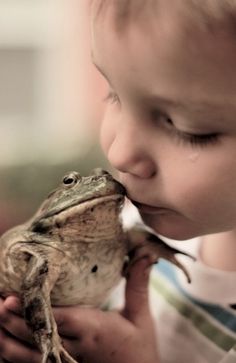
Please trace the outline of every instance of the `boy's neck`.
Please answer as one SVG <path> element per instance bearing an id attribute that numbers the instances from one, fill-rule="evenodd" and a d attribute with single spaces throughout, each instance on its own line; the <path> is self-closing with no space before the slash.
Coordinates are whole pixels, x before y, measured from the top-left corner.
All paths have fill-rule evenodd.
<path id="1" fill-rule="evenodd" d="M 203 237 L 200 252 L 201 258 L 204 263 L 210 267 L 227 271 L 236 271 L 236 230 L 229 231 L 220 233 L 206 236 Z"/>

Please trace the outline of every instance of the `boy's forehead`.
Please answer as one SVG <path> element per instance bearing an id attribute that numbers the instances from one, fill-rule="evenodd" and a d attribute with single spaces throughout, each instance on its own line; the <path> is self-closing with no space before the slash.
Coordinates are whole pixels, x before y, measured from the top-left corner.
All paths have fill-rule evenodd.
<path id="1" fill-rule="evenodd" d="M 120 75 L 127 74 L 122 80 L 130 79 L 132 72 L 137 75 L 133 78 L 150 90 L 150 85 L 155 88 L 155 95 L 160 95 L 168 99 L 175 100 L 175 89 L 182 89 L 181 102 L 186 95 L 185 109 L 191 106 L 196 114 L 204 115 L 216 113 L 221 116 L 227 114 L 230 119 L 235 113 L 236 83 L 235 69 L 236 57 L 236 45 L 232 34 L 220 34 L 213 32 L 209 29 L 191 23 L 188 33 L 186 29 L 186 22 L 175 15 L 180 9 L 169 5 L 178 4 L 179 0 L 126 0 L 94 0 L 94 17 L 98 17 L 93 29 L 95 41 L 92 47 L 95 62 L 108 80 L 112 88 L 116 89 L 117 77 L 119 85 L 121 81 Z M 122 30 L 117 26 L 109 31 L 110 25 L 115 23 L 115 19 L 119 19 L 126 26 Z M 190 105 L 190 90 L 193 91 L 194 106 Z M 146 23 L 141 20 L 150 15 L 150 22 Z M 141 64 L 146 64 L 145 70 L 140 70 Z M 155 9 L 156 13 L 152 10 L 152 4 L 156 5 Z M 166 22 L 167 19 L 174 19 L 171 23 Z M 187 1 L 192 2 L 192 0 L 180 0 L 183 3 Z M 141 31 L 136 31 L 141 23 Z M 196 99 L 195 95 L 200 102 L 195 103 Z M 135 27 L 130 26 L 132 21 Z M 166 26 L 163 31 L 163 22 Z M 169 6 L 165 6 L 168 2 Z"/>
<path id="2" fill-rule="evenodd" d="M 144 41 L 152 38 L 153 42 L 153 46 L 160 48 L 160 41 L 172 42 L 172 46 L 183 43 L 188 42 L 190 48 L 194 48 L 197 43 L 204 43 L 207 48 L 211 49 L 210 43 L 217 43 L 220 39 L 221 45 L 224 43 L 230 48 L 236 48 L 235 43 L 236 29 L 235 20 L 233 29 L 228 21 L 228 26 L 223 26 L 222 21 L 218 22 L 215 18 L 218 12 L 212 12 L 212 21 L 213 25 L 205 19 L 196 17 L 196 12 L 202 18 L 202 2 L 211 3 L 213 0 L 145 0 L 91 0 L 92 7 L 91 16 L 92 22 L 91 26 L 92 44 L 92 49 L 97 41 L 104 43 L 106 39 L 114 34 L 114 39 L 125 39 L 130 36 L 131 32 L 135 32 L 140 35 L 140 40 Z M 230 2 L 234 3 L 235 13 L 232 13 L 230 18 L 236 20 L 236 0 L 214 0 L 217 5 L 221 1 L 221 4 Z M 226 11 L 221 11 L 222 18 Z M 210 11 L 207 16 L 210 17 Z M 200 5 L 195 5 L 199 2 Z"/>
<path id="3" fill-rule="evenodd" d="M 184 43 L 192 50 L 200 45 L 210 50 L 210 52 L 216 48 L 213 44 L 220 43 L 221 51 L 227 54 L 230 48 L 235 63 L 235 57 L 236 45 L 235 41 L 236 31 L 236 0 L 141 0 L 91 0 L 92 8 L 92 24 L 91 28 L 92 42 L 92 49 L 99 38 L 99 40 L 102 44 L 108 38 L 112 38 L 116 41 L 120 39 L 127 40 L 131 33 L 139 34 L 141 42 L 153 40 L 153 46 L 160 49 L 160 42 L 168 42 L 172 47 L 176 48 Z M 208 16 L 203 12 L 202 7 L 203 3 L 208 4 L 219 4 L 208 11 Z M 228 3 L 230 3 L 232 12 L 226 11 Z M 225 22 L 218 20 L 225 17 Z M 212 16 L 212 25 L 209 21 Z M 234 27 L 231 27 L 233 18 Z M 201 18 L 201 22 L 199 17 L 194 15 L 198 14 Z M 226 18 L 232 20 L 227 22 Z M 200 53 L 196 48 L 196 53 Z M 141 48 L 144 44 L 140 43 Z"/>

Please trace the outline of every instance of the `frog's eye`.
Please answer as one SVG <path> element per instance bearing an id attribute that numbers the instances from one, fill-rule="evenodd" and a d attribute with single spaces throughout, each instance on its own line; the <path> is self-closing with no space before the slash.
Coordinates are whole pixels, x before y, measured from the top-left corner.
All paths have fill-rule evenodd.
<path id="1" fill-rule="evenodd" d="M 72 186 L 78 183 L 82 178 L 80 174 L 76 172 L 71 172 L 67 174 L 63 179 L 63 184 L 66 186 Z"/>

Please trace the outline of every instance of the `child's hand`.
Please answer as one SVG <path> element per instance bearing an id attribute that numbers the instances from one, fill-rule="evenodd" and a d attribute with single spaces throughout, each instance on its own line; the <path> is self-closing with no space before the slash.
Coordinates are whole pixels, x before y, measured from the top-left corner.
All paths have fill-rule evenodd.
<path id="1" fill-rule="evenodd" d="M 99 363 L 128 363 L 132 362 L 141 363 L 159 363 L 158 356 L 156 351 L 155 334 L 149 310 L 148 297 L 148 285 L 149 269 L 147 266 L 148 262 L 144 259 L 136 263 L 130 271 L 130 275 L 127 281 L 126 294 L 126 304 L 122 313 L 114 312 L 103 312 L 97 309 L 81 308 L 77 306 L 71 307 L 60 307 L 54 308 L 54 314 L 58 325 L 58 329 L 63 341 L 65 347 L 76 360 L 83 358 L 86 362 Z M 0 300 L 0 325 L 6 332 L 1 331 L 0 340 L 0 356 L 12 363 L 38 363 L 40 360 L 40 354 L 34 347 L 29 345 L 31 341 L 31 335 L 23 320 L 17 314 L 19 310 L 19 304 L 15 298 L 9 297 L 4 301 Z"/>
<path id="2" fill-rule="evenodd" d="M 20 315 L 20 305 L 19 301 L 16 297 L 10 296 L 5 300 L 0 297 L 0 362 L 2 362 L 1 357 L 12 363 L 14 362 L 18 363 L 29 362 L 35 363 L 40 361 L 40 354 L 33 346 L 32 338 L 32 334 L 30 330 L 26 325 L 24 319 Z"/>

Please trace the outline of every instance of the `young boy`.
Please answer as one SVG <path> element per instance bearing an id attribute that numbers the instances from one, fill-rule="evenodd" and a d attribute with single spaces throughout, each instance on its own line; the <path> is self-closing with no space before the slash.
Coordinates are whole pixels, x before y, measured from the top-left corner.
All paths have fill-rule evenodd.
<path id="1" fill-rule="evenodd" d="M 130 198 L 138 208 L 145 223 L 151 227 L 159 234 L 175 240 L 185 240 L 199 236 L 203 237 L 186 242 L 196 253 L 198 261 L 187 266 L 192 277 L 192 284 L 187 287 L 175 268 L 165 263 L 160 264 L 157 277 L 155 271 L 151 281 L 151 314 L 148 299 L 148 266 L 144 259 L 135 265 L 127 282 L 124 309 L 121 314 L 77 307 L 55 308 L 55 315 L 65 346 L 76 358 L 83 357 L 86 362 L 121 363 L 230 363 L 236 362 L 236 316 L 233 308 L 236 303 L 236 98 L 236 26 L 236 0 L 93 0 L 92 5 L 92 54 L 94 63 L 109 83 L 108 103 L 101 130 L 101 143 L 110 163 L 118 170 L 120 179 L 127 189 Z M 18 314 L 18 302 L 12 297 L 0 302 L 0 355 L 9 362 L 39 362 L 39 353 L 27 344 L 31 336 Z"/>

